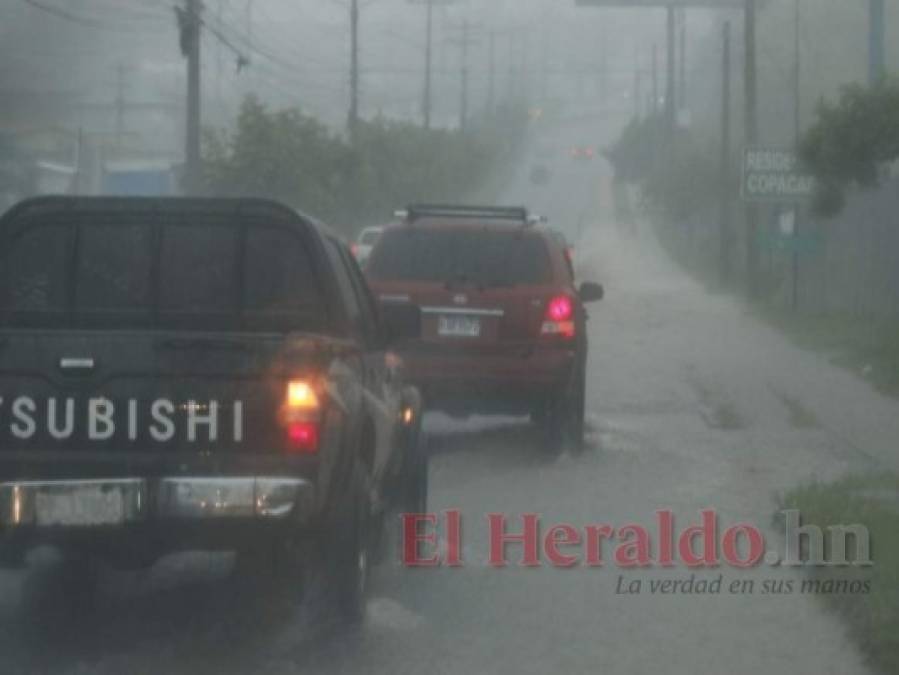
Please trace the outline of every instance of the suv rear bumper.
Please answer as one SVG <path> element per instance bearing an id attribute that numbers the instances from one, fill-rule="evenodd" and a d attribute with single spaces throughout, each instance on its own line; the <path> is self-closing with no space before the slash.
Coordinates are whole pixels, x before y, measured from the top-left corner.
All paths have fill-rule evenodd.
<path id="1" fill-rule="evenodd" d="M 203 521 L 252 520 L 273 521 L 290 519 L 294 522 L 307 523 L 314 508 L 314 485 L 308 480 L 297 478 L 243 476 L 239 477 L 179 477 L 152 479 L 136 478 L 89 480 L 19 481 L 0 483 L 0 527 L 4 530 L 59 528 L 72 529 L 127 526 L 156 520 Z"/>
<path id="2" fill-rule="evenodd" d="M 567 383 L 578 364 L 576 348 L 548 347 L 530 347 L 517 349 L 513 347 L 505 354 L 488 354 L 414 350 L 403 353 L 403 360 L 408 378 L 422 390 L 428 408 L 453 412 L 471 413 L 484 412 L 528 413 L 538 404 L 554 394 Z"/>

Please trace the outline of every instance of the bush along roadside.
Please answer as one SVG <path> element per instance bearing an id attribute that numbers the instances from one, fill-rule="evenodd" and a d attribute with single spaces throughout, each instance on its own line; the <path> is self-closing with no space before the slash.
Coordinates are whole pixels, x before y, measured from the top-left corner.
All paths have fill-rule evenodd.
<path id="1" fill-rule="evenodd" d="M 828 534 L 828 527 L 837 524 L 861 524 L 868 530 L 870 539 L 870 555 L 873 565 L 865 567 L 810 567 L 809 581 L 815 584 L 815 595 L 844 618 L 854 639 L 860 646 L 872 666 L 882 673 L 899 673 L 899 542 L 895 535 L 899 528 L 899 476 L 892 474 L 879 474 L 875 476 L 851 476 L 829 484 L 813 483 L 793 489 L 783 497 L 782 509 L 799 509 L 803 525 L 815 525 Z M 841 581 L 868 583 L 868 592 L 842 592 L 847 584 L 839 585 Z M 829 557 L 830 538 L 825 535 L 825 556 Z"/>
<path id="2" fill-rule="evenodd" d="M 823 355 L 833 364 L 850 370 L 867 381 L 881 393 L 899 399 L 899 342 L 895 339 L 899 331 L 899 318 L 887 316 L 862 319 L 855 315 L 834 313 L 820 314 L 795 313 L 789 310 L 764 307 L 759 310 L 759 316 L 781 331 L 795 344 L 804 349 L 815 351 Z"/>
<path id="3" fill-rule="evenodd" d="M 358 225 L 383 223 L 395 209 L 415 201 L 453 202 L 485 191 L 504 167 L 511 164 L 524 142 L 529 120 L 524 106 L 510 105 L 500 108 L 495 115 L 475 120 L 467 131 L 436 129 L 426 130 L 415 124 L 382 119 L 360 122 L 353 142 L 331 132 L 324 124 L 296 109 L 272 110 L 252 96 L 244 101 L 234 131 L 207 130 L 203 155 L 205 191 L 210 195 L 251 196 L 277 199 L 323 219 L 349 235 Z"/>

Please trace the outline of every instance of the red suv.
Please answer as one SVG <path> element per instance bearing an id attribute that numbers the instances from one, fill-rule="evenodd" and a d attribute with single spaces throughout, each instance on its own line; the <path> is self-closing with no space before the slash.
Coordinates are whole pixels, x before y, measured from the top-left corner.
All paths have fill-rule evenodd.
<path id="1" fill-rule="evenodd" d="M 403 223 L 387 228 L 372 252 L 366 274 L 379 302 L 417 304 L 421 310 L 421 337 L 405 344 L 401 351 L 409 378 L 421 387 L 428 407 L 453 414 L 490 413 L 530 414 L 543 431 L 548 449 L 581 449 L 583 438 L 585 372 L 587 354 L 586 317 L 583 303 L 601 299 L 604 291 L 599 284 L 585 283 L 577 289 L 563 245 L 523 208 L 413 206 L 403 213 Z"/>

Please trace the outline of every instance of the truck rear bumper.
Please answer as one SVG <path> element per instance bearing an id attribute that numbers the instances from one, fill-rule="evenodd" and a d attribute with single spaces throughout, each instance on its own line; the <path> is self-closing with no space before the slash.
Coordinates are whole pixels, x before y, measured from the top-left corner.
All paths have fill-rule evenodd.
<path id="1" fill-rule="evenodd" d="M 307 524 L 315 504 L 314 486 L 310 481 L 299 478 L 242 476 L 238 477 L 205 477 L 135 478 L 88 480 L 19 481 L 0 483 L 0 528 L 7 530 L 38 528 L 61 528 L 70 529 L 124 526 L 159 520 L 198 521 L 254 520 L 273 521 L 290 519 L 300 524 Z"/>

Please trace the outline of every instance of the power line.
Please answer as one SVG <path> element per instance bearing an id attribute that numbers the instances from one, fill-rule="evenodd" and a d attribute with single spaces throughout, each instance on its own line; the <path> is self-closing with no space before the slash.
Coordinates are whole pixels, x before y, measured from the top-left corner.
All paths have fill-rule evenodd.
<path id="1" fill-rule="evenodd" d="M 145 27 L 128 26 L 101 20 L 95 17 L 87 16 L 38 0 L 20 0 L 24 3 L 44 13 L 59 19 L 81 26 L 97 30 L 116 31 L 126 31 L 145 32 Z M 139 17 L 133 16 L 129 20 L 140 21 L 154 21 L 153 17 L 147 16 Z"/>
<path id="2" fill-rule="evenodd" d="M 88 27 L 104 29 L 108 27 L 97 21 L 77 15 L 61 8 L 46 4 L 37 0 L 21 0 L 25 3 L 39 10 L 48 14 L 67 21 Z"/>

